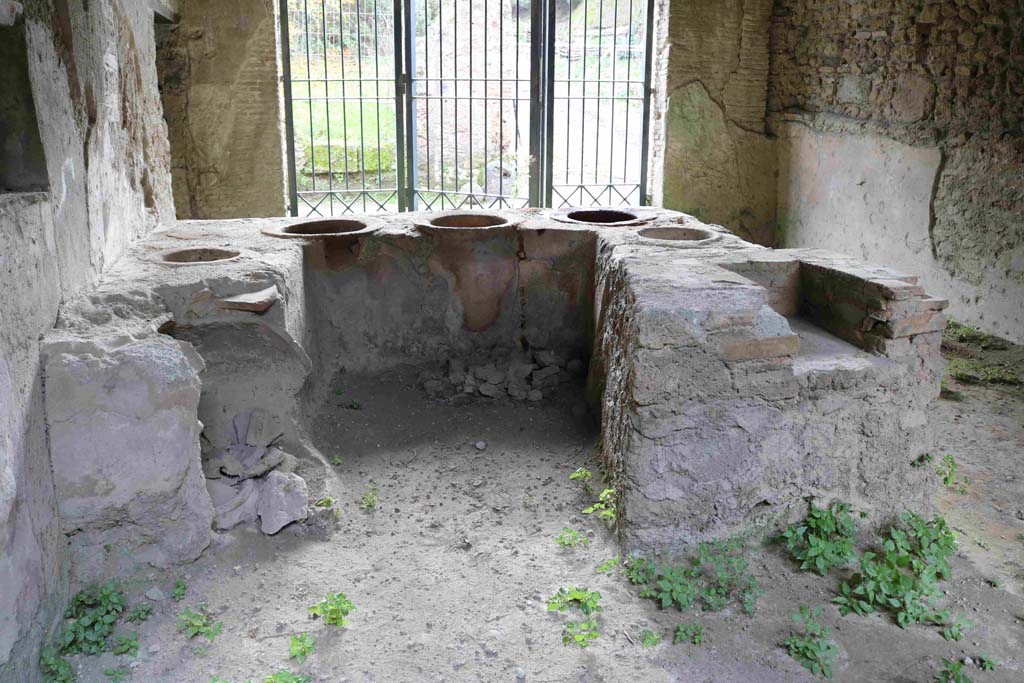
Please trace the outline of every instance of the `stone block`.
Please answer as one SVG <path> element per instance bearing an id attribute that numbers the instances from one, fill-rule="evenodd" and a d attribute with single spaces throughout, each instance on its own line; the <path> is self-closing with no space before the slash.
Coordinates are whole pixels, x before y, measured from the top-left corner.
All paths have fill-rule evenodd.
<path id="1" fill-rule="evenodd" d="M 161 335 L 140 339 L 125 339 L 44 345 L 45 414 L 50 437 L 50 453 L 63 533 L 73 536 L 77 576 L 102 575 L 104 567 L 96 565 L 95 545 L 115 546 L 139 561 L 161 567 L 195 559 L 209 542 L 213 508 L 203 482 L 198 439 L 201 426 L 196 417 L 199 403 L 201 359 L 187 346 Z"/>

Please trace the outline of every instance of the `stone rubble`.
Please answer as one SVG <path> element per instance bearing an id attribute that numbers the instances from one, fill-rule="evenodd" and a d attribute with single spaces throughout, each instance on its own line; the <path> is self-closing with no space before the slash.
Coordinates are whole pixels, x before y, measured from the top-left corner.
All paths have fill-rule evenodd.
<path id="1" fill-rule="evenodd" d="M 420 377 L 421 387 L 430 398 L 444 399 L 453 404 L 461 404 L 467 401 L 464 397 L 509 398 L 515 400 L 536 402 L 544 399 L 545 391 L 550 392 L 558 386 L 583 376 L 586 371 L 586 364 L 581 358 L 569 358 L 564 354 L 548 349 L 536 349 L 529 353 L 513 353 L 503 357 L 496 353 L 488 360 L 453 358 L 448 360 L 443 371 L 438 369 L 424 371 Z"/>

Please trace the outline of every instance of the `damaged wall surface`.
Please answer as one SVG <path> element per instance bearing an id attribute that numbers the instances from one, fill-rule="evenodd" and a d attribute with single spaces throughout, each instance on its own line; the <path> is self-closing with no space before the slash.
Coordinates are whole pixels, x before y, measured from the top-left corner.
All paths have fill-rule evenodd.
<path id="1" fill-rule="evenodd" d="M 950 299 L 950 314 L 1017 342 L 1024 341 L 1024 156 L 1024 6 L 1012 0 L 987 0 L 947 2 L 778 0 L 772 16 L 768 111 L 772 131 L 778 134 L 780 244 L 825 247 L 919 273 L 927 289 Z"/>
<path id="2" fill-rule="evenodd" d="M 663 183 L 663 206 L 685 212 L 704 220 L 723 225 L 757 244 L 772 245 L 775 213 L 774 145 L 765 132 L 765 102 L 769 68 L 768 33 L 772 0 L 697 0 L 670 4 L 669 36 L 671 43 L 667 81 L 668 105 L 664 126 L 666 142 Z"/>
<path id="3" fill-rule="evenodd" d="M 721 224 L 758 243 L 786 247 L 824 247 L 921 274 L 924 285 L 951 300 L 951 316 L 1020 342 L 1024 335 L 1024 219 L 1024 8 L 1012 0 L 957 2 L 762 0 L 703 1 L 672 4 L 663 205 Z"/>
<path id="4" fill-rule="evenodd" d="M 0 303 L 0 680 L 37 681 L 39 646 L 64 608 L 67 596 L 66 539 L 60 530 L 43 419 L 43 390 L 39 369 L 39 337 L 56 322 L 60 301 L 90 288 L 132 240 L 149 232 L 156 223 L 173 219 L 167 142 L 156 85 L 153 13 L 148 3 L 123 0 L 30 0 L 20 3 L 0 0 L 0 16 L 12 18 L 12 25 L 23 37 L 49 191 L 0 193 L 0 283 L 7 294 Z M 3 103 L 12 95 L 7 90 L 0 94 Z"/>
<path id="5" fill-rule="evenodd" d="M 178 218 L 184 219 L 280 216 L 285 214 L 283 102 L 279 96 L 276 0 L 181 0 L 179 24 L 159 24 L 157 31 L 160 90 L 170 138 L 175 206 Z"/>

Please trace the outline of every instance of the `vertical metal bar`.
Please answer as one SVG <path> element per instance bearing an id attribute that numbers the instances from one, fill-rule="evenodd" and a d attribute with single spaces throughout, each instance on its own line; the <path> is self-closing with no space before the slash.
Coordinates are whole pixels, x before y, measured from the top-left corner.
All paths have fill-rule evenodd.
<path id="1" fill-rule="evenodd" d="M 484 128 L 483 141 L 484 161 L 483 165 L 484 171 L 484 182 L 483 186 L 485 194 L 490 194 L 489 181 L 487 172 L 489 139 L 488 134 L 489 96 L 490 91 L 489 68 L 489 62 L 488 55 L 490 46 L 488 33 L 489 15 L 488 10 L 489 2 L 485 0 L 484 5 L 484 65 L 483 72 L 484 98 L 483 102 L 484 106 Z M 499 184 L 501 177 L 499 160 Z M 501 43 L 501 39 L 499 36 L 499 50 Z M 491 207 L 495 203 L 492 200 Z"/>
<path id="2" fill-rule="evenodd" d="M 288 0 L 280 0 L 279 4 L 283 81 L 283 94 L 285 109 L 286 147 L 288 207 L 286 207 L 287 213 L 292 216 L 298 216 L 297 181 L 292 90 L 290 49 L 290 22 Z"/>
<path id="3" fill-rule="evenodd" d="M 568 185 L 569 171 L 569 166 L 571 130 L 571 108 L 570 104 L 571 100 L 572 78 L 572 35 L 573 31 L 572 22 L 572 0 L 566 0 L 568 35 L 568 41 L 566 61 L 566 88 L 565 101 L 566 117 L 565 154 L 565 167 L 564 182 Z"/>
<path id="4" fill-rule="evenodd" d="M 498 76 L 499 94 L 498 100 L 499 116 L 499 135 L 498 156 L 500 168 L 503 168 L 505 155 L 504 150 L 504 115 L 505 93 L 504 70 L 504 53 L 505 47 L 504 36 L 504 17 L 503 2 L 499 9 L 499 72 Z M 499 175 L 499 193 L 502 197 L 498 207 L 508 208 L 508 203 L 504 198 L 503 181 L 504 175 L 502 171 Z M 518 0 L 516 0 L 516 13 L 518 17 Z M 518 82 L 514 85 L 518 88 Z"/>
<path id="5" fill-rule="evenodd" d="M 303 8 L 307 70 L 306 72 L 307 78 L 306 89 L 307 87 L 307 102 L 309 114 L 310 142 L 310 161 L 312 181 L 312 189 L 315 193 L 316 187 L 315 140 L 313 131 L 311 61 L 310 48 L 308 0 L 303 0 Z"/>
<path id="6" fill-rule="evenodd" d="M 374 38 L 374 66 L 375 104 L 377 136 L 377 167 L 378 189 L 382 189 L 382 153 L 380 123 L 380 109 L 381 105 L 380 90 L 379 51 L 379 32 L 378 30 L 380 18 L 379 7 L 379 0 L 374 0 L 373 22 L 374 26 L 373 34 Z"/>
<path id="7" fill-rule="evenodd" d="M 427 187 L 432 186 L 432 170 L 430 156 L 430 137 L 431 133 L 430 120 L 431 102 L 430 98 L 431 90 L 431 82 L 428 77 L 424 82 L 427 98 L 425 102 L 426 146 Z M 424 2 L 424 32 L 425 76 L 429 76 L 429 31 L 428 2 Z M 417 152 L 418 141 L 415 136 L 411 136 L 413 154 Z M 409 35 L 415 35 L 414 25 L 410 19 Z M 410 103 L 414 102 L 415 91 L 410 87 Z M 408 73 L 410 78 L 415 77 L 415 72 L 410 65 Z M 412 47 L 407 47 L 408 52 L 415 58 L 414 51 L 414 42 Z M 415 178 L 417 170 L 410 173 L 410 177 Z M 411 183 L 415 193 L 415 182 Z M 413 11 L 410 16 L 416 17 Z"/>
<path id="8" fill-rule="evenodd" d="M 544 85 L 545 95 L 543 112 L 544 116 L 545 143 L 544 148 L 544 206 L 551 207 L 552 200 L 553 180 L 552 176 L 554 133 L 554 105 L 555 42 L 556 20 L 556 0 L 545 0 L 545 5 L 547 9 L 547 23 L 544 35 L 545 53 Z"/>
<path id="9" fill-rule="evenodd" d="M 444 119 L 445 105 L 444 90 L 445 86 L 443 72 L 444 74 L 443 45 L 444 23 L 443 14 L 444 0 L 439 0 L 438 9 L 438 71 L 437 82 L 439 91 L 437 100 L 440 104 L 439 137 L 439 157 L 440 193 L 439 197 L 442 210 L 444 206 L 445 190 L 444 165 L 444 140 L 445 132 Z M 428 99 L 428 106 L 432 101 Z"/>
<path id="10" fill-rule="evenodd" d="M 356 0 L 357 57 L 358 72 L 360 135 L 360 186 L 363 212 L 366 213 L 366 201 L 365 160 L 365 125 L 364 116 L 362 51 L 361 28 L 361 7 L 360 0 Z"/>
<path id="11" fill-rule="evenodd" d="M 588 34 L 589 30 L 587 22 L 587 18 L 589 13 L 589 7 L 588 0 L 584 0 L 583 25 L 584 29 L 583 42 L 583 59 L 581 79 L 582 96 L 581 101 L 581 120 L 579 142 L 580 140 L 580 165 L 579 170 L 580 186 L 584 185 L 584 163 L 586 116 L 587 92 L 587 84 L 586 77 L 588 56 L 587 51 Z"/>
<path id="12" fill-rule="evenodd" d="M 475 204 L 476 197 L 473 193 L 473 180 L 474 172 L 473 159 L 474 137 L 473 117 L 475 85 L 473 63 L 473 54 L 475 45 L 473 39 L 474 28 L 473 15 L 473 0 L 469 0 L 469 39 L 466 44 L 470 46 L 469 53 L 469 97 L 468 101 L 469 107 L 469 149 L 468 153 L 469 161 L 469 169 L 470 177 L 468 187 Z"/>
<path id="13" fill-rule="evenodd" d="M 596 83 L 597 87 L 596 112 L 595 128 L 597 136 L 594 153 L 594 183 L 597 184 L 598 180 L 599 152 L 599 144 L 602 134 L 602 130 L 600 125 L 601 111 L 603 105 L 603 101 L 601 97 L 602 87 L 603 40 L 603 8 L 604 0 L 596 0 L 599 4 L 598 17 L 598 30 L 597 69 L 597 79 Z"/>
<path id="14" fill-rule="evenodd" d="M 630 0 L 629 5 L 629 19 L 627 51 L 627 98 L 631 96 L 631 92 L 634 85 L 633 81 L 632 66 L 632 54 L 633 46 L 632 37 L 634 0 Z M 624 138 L 629 140 L 629 128 L 630 112 L 632 104 L 628 98 L 626 102 Z M 629 178 L 628 170 L 628 164 L 629 154 L 623 154 L 623 183 Z"/>
<path id="15" fill-rule="evenodd" d="M 408 207 L 406 183 L 406 126 L 411 124 L 405 119 L 405 108 L 407 101 L 411 110 L 411 100 L 407 100 L 407 95 L 405 91 L 406 82 L 403 72 L 402 45 L 404 32 L 409 14 L 403 14 L 403 12 L 413 12 L 410 8 L 415 0 L 409 0 L 405 3 L 400 0 L 393 0 L 393 40 L 396 144 L 396 182 L 398 211 L 405 211 Z M 413 133 L 412 138 L 412 147 L 415 148 L 415 137 Z M 405 68 L 408 68 L 408 56 L 406 56 Z"/>
<path id="16" fill-rule="evenodd" d="M 543 203 L 544 185 L 542 175 L 544 166 L 543 161 L 543 93 L 544 31 L 545 3 L 539 0 L 532 0 L 531 5 L 531 18 L 530 47 L 531 51 L 530 112 L 530 206 L 539 207 Z"/>
<path id="17" fill-rule="evenodd" d="M 332 144 L 332 139 L 330 125 L 330 96 L 328 58 L 327 54 L 328 48 L 327 23 L 326 0 L 321 0 L 321 19 L 323 39 L 324 88 L 325 97 L 324 101 L 326 129 L 328 144 L 328 203 L 330 215 L 334 215 L 333 203 L 334 197 L 333 185 L 334 181 L 333 175 Z"/>
<path id="18" fill-rule="evenodd" d="M 615 138 L 615 116 L 617 104 L 616 78 L 617 64 L 617 55 L 618 13 L 618 0 L 613 0 L 613 34 L 612 39 L 611 62 L 612 77 L 611 78 L 611 119 L 610 132 L 608 186 L 614 184 L 613 172 L 614 164 Z M 628 139 L 624 142 L 628 146 Z M 609 191 L 609 198 L 612 196 Z"/>
<path id="19" fill-rule="evenodd" d="M 459 129 L 459 125 L 458 121 L 459 115 L 459 92 L 458 51 L 458 19 L 459 15 L 458 8 L 458 0 L 455 0 L 455 8 L 452 19 L 454 34 L 453 64 L 452 81 L 454 89 L 454 94 L 453 98 L 454 104 L 453 116 L 454 120 L 454 130 L 456 134 L 453 137 L 453 163 L 455 174 L 454 192 L 458 193 L 460 186 L 460 178 L 458 158 L 459 137 L 458 133 Z"/>
<path id="20" fill-rule="evenodd" d="M 414 78 L 416 74 L 416 0 L 394 0 L 395 8 L 395 22 L 398 22 L 399 11 L 398 6 L 404 4 L 406 15 L 401 23 L 401 36 L 395 39 L 395 47 L 399 46 L 404 38 L 404 57 L 406 57 L 406 73 L 397 75 L 401 82 L 401 94 L 398 98 L 400 105 L 406 107 L 406 131 L 408 143 L 402 145 L 404 155 L 398 155 L 398 173 L 402 173 L 402 163 L 407 163 L 408 173 L 398 181 L 398 210 L 415 211 L 417 206 L 416 186 L 418 169 L 417 162 L 416 113 L 415 85 Z M 427 118 L 427 149 L 429 152 L 430 119 Z M 423 3 L 423 14 L 426 18 L 427 3 Z M 427 104 L 427 116 L 430 117 L 430 103 L 428 99 Z M 397 128 L 402 136 L 400 115 Z M 430 160 L 428 156 L 427 167 L 429 174 Z M 398 83 L 395 83 L 395 92 L 398 93 Z M 424 33 L 424 46 L 428 42 Z M 401 61 L 394 59 L 397 66 Z M 396 72 L 401 68 L 395 66 Z M 407 198 L 402 199 L 403 193 Z M 396 49 L 395 54 L 400 50 Z"/>
<path id="21" fill-rule="evenodd" d="M 350 181 L 348 156 L 347 115 L 348 84 L 345 73 L 345 58 L 344 13 L 344 0 L 339 0 L 339 40 L 341 56 L 341 70 L 342 98 L 344 150 L 343 155 L 345 179 L 345 189 L 347 193 L 350 189 Z"/>
<path id="22" fill-rule="evenodd" d="M 647 15 L 645 19 L 646 34 L 645 39 L 645 67 L 643 93 L 644 93 L 643 106 L 641 161 L 639 191 L 640 195 L 639 200 L 639 205 L 647 205 L 647 168 L 649 152 L 648 147 L 652 94 L 651 89 L 653 54 L 652 56 L 653 32 L 654 0 L 647 0 Z"/>

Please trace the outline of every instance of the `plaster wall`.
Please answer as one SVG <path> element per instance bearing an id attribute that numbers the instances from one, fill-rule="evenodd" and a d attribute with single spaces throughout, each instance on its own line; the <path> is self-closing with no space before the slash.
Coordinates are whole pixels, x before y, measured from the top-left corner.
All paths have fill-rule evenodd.
<path id="1" fill-rule="evenodd" d="M 280 216 L 285 214 L 285 158 L 282 147 L 284 129 L 279 83 L 277 9 L 276 0 L 178 0 L 179 24 L 160 24 L 157 29 L 160 90 L 169 131 L 175 207 L 179 219 Z"/>
<path id="2" fill-rule="evenodd" d="M 38 681 L 38 648 L 61 612 L 67 598 L 66 538 L 60 533 L 43 418 L 43 392 L 39 369 L 39 336 L 54 325 L 60 301 L 90 288 L 132 240 L 149 232 L 159 222 L 173 219 L 167 142 L 157 94 L 152 10 L 148 3 L 119 0 L 27 0 L 15 23 L 24 33 L 30 82 L 46 166 L 47 192 L 0 194 L 0 282 L 6 294 L 0 302 L 0 681 Z M 0 9 L 9 10 L 14 4 L 4 0 Z"/>
<path id="3" fill-rule="evenodd" d="M 775 212 L 774 147 L 765 132 L 764 115 L 769 68 L 768 33 L 772 4 L 771 0 L 698 0 L 670 3 L 668 36 L 670 43 L 667 79 L 667 109 L 664 122 L 665 145 L 661 203 L 667 208 L 683 211 L 709 222 L 722 224 L 746 239 L 764 245 L 772 244 Z"/>

